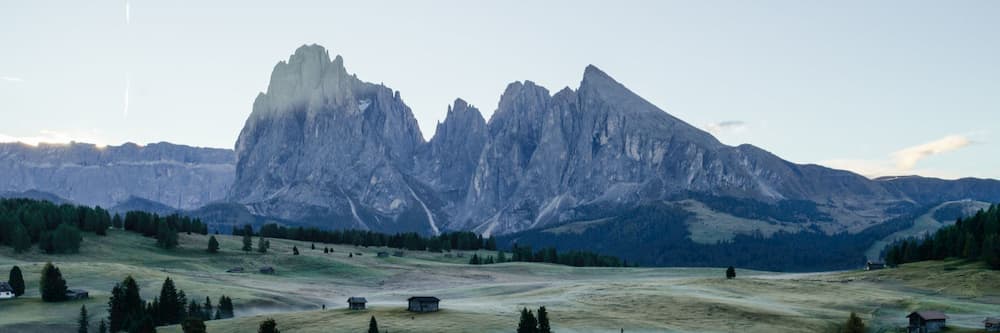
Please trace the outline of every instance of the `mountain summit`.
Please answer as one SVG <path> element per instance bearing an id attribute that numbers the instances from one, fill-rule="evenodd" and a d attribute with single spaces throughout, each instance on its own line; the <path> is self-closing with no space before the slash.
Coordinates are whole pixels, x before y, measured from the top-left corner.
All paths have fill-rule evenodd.
<path id="1" fill-rule="evenodd" d="M 385 86 L 367 83 L 348 73 L 340 56 L 331 60 L 328 52 L 318 45 L 306 45 L 275 66 L 267 92 L 259 95 L 236 145 L 237 171 L 228 199 L 245 205 L 255 213 L 324 226 L 431 233 L 447 230 L 471 230 L 486 234 L 504 234 L 566 223 L 629 210 L 644 204 L 725 198 L 752 203 L 753 207 L 795 207 L 796 216 L 757 216 L 772 223 L 791 218 L 803 228 L 833 232 L 865 229 L 921 205 L 964 198 L 1000 201 L 1000 184 L 994 181 L 956 182 L 920 188 L 917 181 L 874 181 L 850 172 L 809 165 L 797 165 L 751 145 L 725 146 L 708 133 L 662 111 L 593 65 L 587 66 L 578 89 L 565 88 L 554 94 L 530 81 L 509 83 L 488 123 L 476 108 L 457 98 L 431 140 L 425 143 L 411 111 L 396 92 Z M 924 193 L 937 189 L 948 190 L 934 195 Z"/>

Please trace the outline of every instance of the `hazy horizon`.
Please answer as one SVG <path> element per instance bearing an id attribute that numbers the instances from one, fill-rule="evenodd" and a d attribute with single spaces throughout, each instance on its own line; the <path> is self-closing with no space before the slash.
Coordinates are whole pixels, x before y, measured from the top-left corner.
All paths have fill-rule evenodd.
<path id="1" fill-rule="evenodd" d="M 433 7 L 417 3 L 305 2 L 292 6 L 255 2 L 219 2 L 209 6 L 196 2 L 116 1 L 87 2 L 7 2 L 0 5 L 0 44 L 8 50 L 0 54 L 0 109 L 7 120 L 0 125 L 0 141 L 74 141 L 110 145 L 162 142 L 231 149 L 258 93 L 265 90 L 271 69 L 301 45 L 315 43 L 344 58 L 347 69 L 365 81 L 381 83 L 401 92 L 428 140 L 454 98 L 465 98 L 489 119 L 506 84 L 530 79 L 554 92 L 566 86 L 577 88 L 585 66 L 592 63 L 653 104 L 731 145 L 750 143 L 796 163 L 814 163 L 871 176 L 914 174 L 947 178 L 1000 178 L 1000 159 L 989 147 L 997 138 L 1000 124 L 990 121 L 1000 110 L 999 22 L 1000 4 L 984 1 L 942 5 L 932 2 L 913 2 L 810 4 L 776 0 L 770 7 L 733 2 L 709 4 L 628 2 L 612 5 L 590 2 L 483 4 L 438 1 Z"/>

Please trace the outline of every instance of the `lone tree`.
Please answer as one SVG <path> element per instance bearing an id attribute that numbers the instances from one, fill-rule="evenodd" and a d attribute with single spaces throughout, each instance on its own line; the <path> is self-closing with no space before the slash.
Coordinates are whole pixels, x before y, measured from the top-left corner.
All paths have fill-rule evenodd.
<path id="1" fill-rule="evenodd" d="M 550 325 L 549 320 L 545 306 L 541 306 L 538 310 L 537 313 L 538 326 L 537 333 L 552 333 Z"/>
<path id="2" fill-rule="evenodd" d="M 733 266 L 729 266 L 726 271 L 726 278 L 729 279 L 734 279 L 736 276 L 736 272 L 734 267 Z"/>
<path id="3" fill-rule="evenodd" d="M 78 333 L 88 333 L 89 329 L 89 316 L 85 305 L 81 305 L 80 314 L 78 320 Z"/>
<path id="4" fill-rule="evenodd" d="M 293 255 L 299 255 L 299 251 L 296 246 L 293 246 Z"/>
<path id="5" fill-rule="evenodd" d="M 9 273 L 9 277 L 8 282 L 12 288 L 16 298 L 24 294 L 25 290 L 25 285 L 23 277 L 21 270 L 18 266 L 13 266 Z"/>
<path id="6" fill-rule="evenodd" d="M 202 319 L 193 317 L 188 317 L 190 318 L 185 319 L 181 324 L 182 331 L 185 333 L 206 333 L 206 327 Z"/>
<path id="7" fill-rule="evenodd" d="M 369 325 L 368 333 L 379 333 L 377 322 L 374 316 L 371 316 L 370 322 Z"/>
<path id="8" fill-rule="evenodd" d="M 261 323 L 258 329 L 258 333 L 279 333 L 281 332 L 277 329 L 275 320 L 271 318 L 268 318 L 268 319 L 262 322 Z"/>
<path id="9" fill-rule="evenodd" d="M 866 328 L 864 322 L 855 312 L 851 312 L 849 318 L 846 323 L 845 332 L 848 333 L 862 333 L 866 332 Z"/>
<path id="10" fill-rule="evenodd" d="M 252 238 L 251 233 L 245 232 L 243 234 L 242 244 L 243 243 L 242 249 L 244 252 L 248 252 L 252 250 Z"/>
<path id="11" fill-rule="evenodd" d="M 269 241 L 264 238 L 265 237 L 261 236 L 258 241 L 258 245 L 257 252 L 262 253 L 266 253 L 269 247 Z"/>
<path id="12" fill-rule="evenodd" d="M 57 302 L 65 300 L 67 291 L 66 282 L 63 278 L 59 269 L 50 262 L 47 262 L 41 272 L 41 280 L 40 278 L 39 288 L 43 301 L 48 302 Z"/>
<path id="13" fill-rule="evenodd" d="M 516 333 L 538 333 L 538 323 L 531 311 L 526 308 L 522 308 L 520 319 Z"/>
<path id="14" fill-rule="evenodd" d="M 210 253 L 217 253 L 219 249 L 219 244 L 217 240 L 214 236 L 211 236 L 208 242 L 208 246 L 207 251 Z"/>

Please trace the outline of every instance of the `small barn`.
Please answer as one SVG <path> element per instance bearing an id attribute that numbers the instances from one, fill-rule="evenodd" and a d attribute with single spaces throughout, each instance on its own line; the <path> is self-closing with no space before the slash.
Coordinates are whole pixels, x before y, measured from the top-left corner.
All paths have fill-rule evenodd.
<path id="1" fill-rule="evenodd" d="M 385 258 L 389 257 L 389 253 L 387 252 L 378 252 L 377 255 L 377 257 L 381 258 Z"/>
<path id="2" fill-rule="evenodd" d="M 352 310 L 364 310 L 366 307 L 367 300 L 363 297 L 351 297 L 348 299 L 349 309 Z"/>
<path id="3" fill-rule="evenodd" d="M 430 296 L 415 296 L 408 299 L 408 311 L 413 312 L 425 313 L 428 312 L 435 312 L 439 310 L 439 304 L 440 300 L 436 297 Z"/>
<path id="4" fill-rule="evenodd" d="M 70 289 L 66 291 L 65 295 L 67 300 L 80 300 L 89 298 L 89 292 L 85 290 L 79 289 Z"/>
<path id="5" fill-rule="evenodd" d="M 884 269 L 886 267 L 885 263 L 879 262 L 868 261 L 866 264 L 865 270 L 868 271 Z"/>
<path id="6" fill-rule="evenodd" d="M 983 321 L 984 325 L 984 330 L 987 332 L 1000 332 L 1000 318 L 990 317 L 988 317 Z"/>
<path id="7" fill-rule="evenodd" d="M 946 326 L 946 321 L 947 317 L 942 311 L 936 311 L 926 310 L 924 311 L 918 311 L 910 313 L 907 317 L 909 320 L 908 333 L 932 333 L 942 331 Z"/>
<path id="8" fill-rule="evenodd" d="M 260 273 L 265 274 L 275 274 L 275 270 L 273 267 L 269 266 L 264 266 L 266 267 L 262 267 L 259 269 Z"/>
<path id="9" fill-rule="evenodd" d="M 14 290 L 12 286 L 7 282 L 0 282 L 0 299 L 11 299 L 15 297 Z"/>
<path id="10" fill-rule="evenodd" d="M 243 267 L 234 267 L 229 269 L 225 272 L 230 273 L 241 273 L 245 270 L 244 269 Z"/>

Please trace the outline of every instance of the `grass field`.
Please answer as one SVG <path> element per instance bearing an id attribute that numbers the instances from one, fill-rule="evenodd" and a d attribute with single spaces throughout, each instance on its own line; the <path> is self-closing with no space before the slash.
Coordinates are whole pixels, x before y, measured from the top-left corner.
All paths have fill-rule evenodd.
<path id="1" fill-rule="evenodd" d="M 1000 274 L 975 264 L 953 261 L 911 264 L 900 268 L 870 272 L 844 272 L 805 274 L 781 274 L 739 270 L 737 280 L 724 280 L 722 268 L 576 268 L 545 264 L 511 263 L 482 266 L 464 265 L 471 253 L 462 258 L 446 258 L 443 254 L 407 251 L 404 257 L 376 258 L 376 253 L 385 249 L 324 245 L 336 251 L 325 255 L 320 244 L 312 251 L 309 243 L 273 239 L 269 254 L 243 253 L 238 237 L 218 236 L 222 253 L 206 254 L 207 235 L 182 235 L 180 248 L 166 252 L 154 246 L 155 240 L 114 230 L 106 237 L 86 235 L 80 254 L 56 256 L 32 253 L 14 255 L 9 248 L 0 248 L 0 273 L 4 274 L 14 264 L 23 268 L 29 292 L 22 298 L 0 302 L 0 332 L 38 332 L 71 331 L 81 304 L 86 304 L 95 322 L 106 315 L 107 296 L 113 285 L 131 273 L 141 284 L 144 298 L 152 299 L 168 275 L 194 300 L 227 295 L 234 299 L 237 318 L 207 322 L 209 332 L 253 332 L 264 318 L 274 318 L 283 332 L 362 332 L 371 316 L 376 316 L 382 329 L 392 332 L 510 332 L 516 327 L 519 308 L 547 306 L 554 328 L 560 332 L 646 332 L 683 331 L 708 332 L 829 332 L 853 310 L 863 315 L 872 327 L 888 329 L 904 325 L 906 312 L 918 309 L 946 310 L 956 331 L 978 328 L 983 317 L 1000 315 Z M 89 289 L 91 299 L 61 303 L 41 303 L 36 287 L 41 265 L 50 260 L 60 267 L 71 288 Z M 430 295 L 442 298 L 440 313 L 414 314 L 405 311 L 407 296 Z M 367 296 L 370 309 L 363 311 L 345 311 L 348 296 Z M 268 265 L 278 270 L 276 275 L 258 274 L 257 267 Z M 224 271 L 233 266 L 243 266 L 248 273 L 231 274 Z M 180 332 L 179 327 L 161 327 L 159 332 Z M 291 246 L 297 246 L 303 255 L 291 256 Z M 347 253 L 362 253 L 351 258 Z"/>

